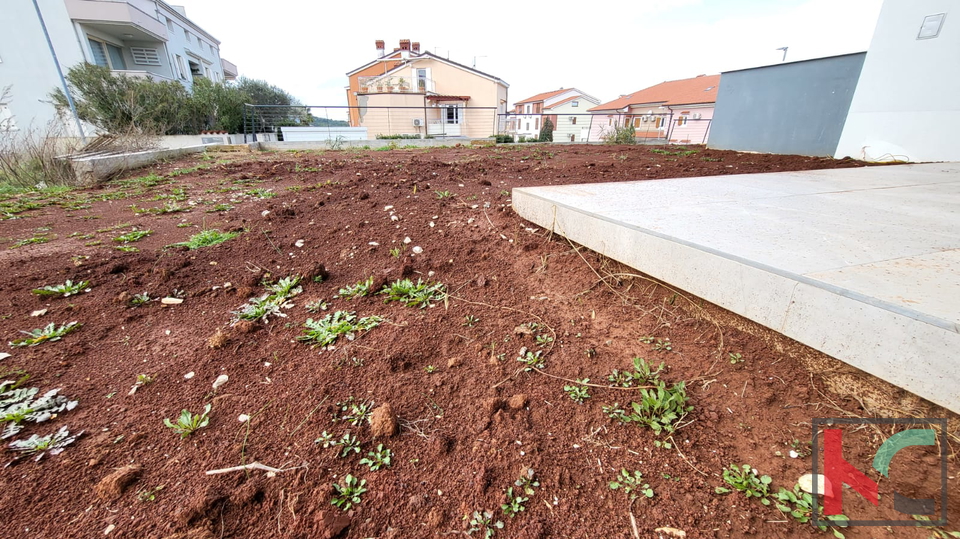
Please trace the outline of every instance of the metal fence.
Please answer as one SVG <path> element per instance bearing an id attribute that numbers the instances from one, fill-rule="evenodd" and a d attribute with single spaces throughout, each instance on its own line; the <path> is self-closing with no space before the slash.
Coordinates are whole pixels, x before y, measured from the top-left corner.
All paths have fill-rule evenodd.
<path id="1" fill-rule="evenodd" d="M 632 134 L 638 144 L 704 144 L 707 140 L 712 120 L 695 114 L 660 113 L 654 114 L 614 114 L 592 113 L 540 114 L 503 113 L 492 107 L 468 107 L 457 104 L 429 103 L 425 98 L 423 106 L 322 106 L 244 105 L 244 142 L 263 140 L 327 141 L 332 140 L 369 140 L 381 138 L 486 138 L 494 135 L 509 136 L 516 142 L 539 139 L 541 129 L 548 118 L 553 128 L 553 142 L 600 142 Z"/>

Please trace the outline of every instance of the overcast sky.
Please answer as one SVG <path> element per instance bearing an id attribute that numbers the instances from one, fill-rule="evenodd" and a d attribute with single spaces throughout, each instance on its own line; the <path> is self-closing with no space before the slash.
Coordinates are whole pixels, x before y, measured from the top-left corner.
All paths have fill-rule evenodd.
<path id="1" fill-rule="evenodd" d="M 783 53 L 776 48 L 788 45 L 787 61 L 867 50 L 883 0 L 657 0 L 550 2 L 483 0 L 476 2 L 414 2 L 303 0 L 167 0 L 185 7 L 189 17 L 221 41 L 221 55 L 238 65 L 241 75 L 270 81 L 309 105 L 345 105 L 346 73 L 376 58 L 374 40 L 383 39 L 390 51 L 404 38 L 420 42 L 422 48 L 501 78 L 509 84 L 510 103 L 544 91 L 574 87 L 605 102 L 660 82 L 779 62 Z"/>

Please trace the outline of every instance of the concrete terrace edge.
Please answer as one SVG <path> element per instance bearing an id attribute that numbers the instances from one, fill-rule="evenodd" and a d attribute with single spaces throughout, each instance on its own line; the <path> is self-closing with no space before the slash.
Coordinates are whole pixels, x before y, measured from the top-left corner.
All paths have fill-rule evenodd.
<path id="1" fill-rule="evenodd" d="M 553 201 L 536 193 L 537 188 L 515 188 L 513 192 L 513 208 L 521 217 L 658 279 L 779 332 L 784 335 L 960 414 L 960 365 L 950 361 L 949 353 L 960 348 L 960 330 L 956 323 L 918 312 L 849 290 L 690 242 Z"/>

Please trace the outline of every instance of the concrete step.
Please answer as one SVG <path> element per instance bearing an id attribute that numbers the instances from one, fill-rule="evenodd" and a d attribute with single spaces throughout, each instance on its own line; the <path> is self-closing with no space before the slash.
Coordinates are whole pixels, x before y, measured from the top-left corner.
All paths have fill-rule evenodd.
<path id="1" fill-rule="evenodd" d="M 939 163 L 781 173 L 722 176 L 513 189 L 513 206 L 520 216 L 654 277 L 750 319 L 955 412 L 960 412 L 960 209 L 960 163 Z"/>

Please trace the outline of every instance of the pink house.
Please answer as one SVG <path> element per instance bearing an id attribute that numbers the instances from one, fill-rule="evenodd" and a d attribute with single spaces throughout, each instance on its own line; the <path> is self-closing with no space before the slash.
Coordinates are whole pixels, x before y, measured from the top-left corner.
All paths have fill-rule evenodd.
<path id="1" fill-rule="evenodd" d="M 713 115 L 721 75 L 701 75 L 693 78 L 664 82 L 589 109 L 594 116 L 591 122 L 590 140 L 599 140 L 611 133 L 617 127 L 630 126 L 634 128 L 638 142 L 645 140 L 684 144 L 706 144 L 709 134 L 709 128 Z"/>

